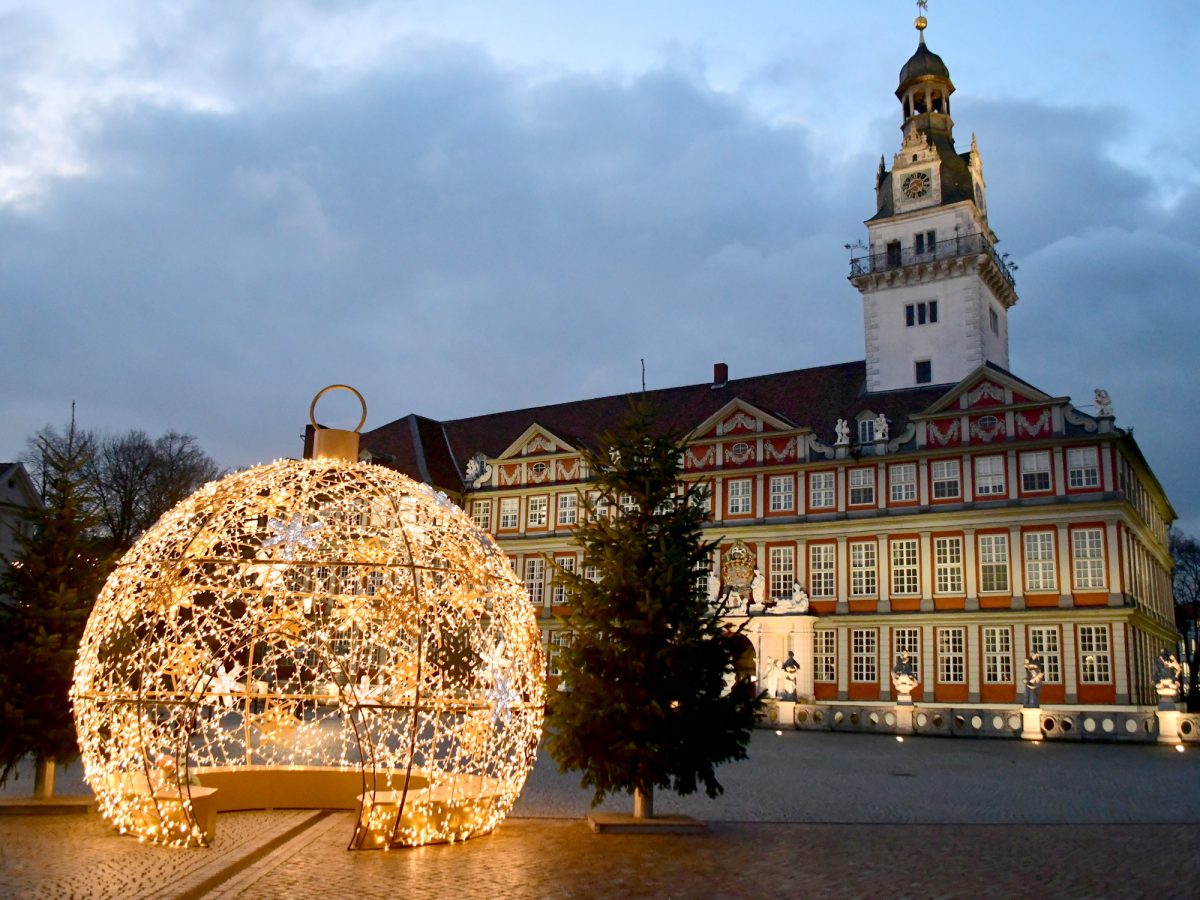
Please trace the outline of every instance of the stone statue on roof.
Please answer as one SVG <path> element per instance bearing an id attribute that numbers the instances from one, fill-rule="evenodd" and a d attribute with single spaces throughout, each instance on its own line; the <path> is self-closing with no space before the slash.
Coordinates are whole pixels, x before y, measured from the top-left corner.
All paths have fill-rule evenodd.
<path id="1" fill-rule="evenodd" d="M 1107 417 L 1109 418 L 1113 417 L 1113 409 L 1110 394 L 1104 389 L 1097 388 L 1094 392 L 1094 401 L 1097 416 L 1103 418 Z"/>
<path id="2" fill-rule="evenodd" d="M 847 420 L 839 418 L 836 423 L 835 427 L 836 437 L 836 445 L 848 445 L 850 441 L 850 430 Z"/>
<path id="3" fill-rule="evenodd" d="M 889 422 L 885 415 L 881 413 L 874 419 L 874 436 L 876 441 L 886 441 L 889 436 Z"/>
<path id="4" fill-rule="evenodd" d="M 490 469 L 487 464 L 487 457 L 482 451 L 478 451 L 466 462 L 464 478 L 470 488 L 475 488 L 490 475 Z"/>

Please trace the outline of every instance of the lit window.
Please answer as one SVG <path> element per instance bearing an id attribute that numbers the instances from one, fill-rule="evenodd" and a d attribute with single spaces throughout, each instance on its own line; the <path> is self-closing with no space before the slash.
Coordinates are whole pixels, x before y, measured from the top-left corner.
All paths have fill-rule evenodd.
<path id="1" fill-rule="evenodd" d="M 771 599 L 780 600 L 790 598 L 792 594 L 793 585 L 795 578 L 795 554 L 794 547 L 771 547 L 769 553 L 770 593 Z"/>
<path id="2" fill-rule="evenodd" d="M 1029 629 L 1030 652 L 1036 652 L 1041 658 L 1044 677 L 1044 682 L 1057 684 L 1061 682 L 1060 651 L 1059 631 L 1057 626 L 1036 626 Z"/>
<path id="3" fill-rule="evenodd" d="M 877 630 L 872 629 L 852 629 L 851 634 L 851 680 L 857 682 L 878 682 Z"/>
<path id="4" fill-rule="evenodd" d="M 914 672 L 920 674 L 920 629 L 912 627 L 893 629 L 894 656 L 898 657 L 903 653 L 908 653 Z"/>
<path id="5" fill-rule="evenodd" d="M 728 505 L 727 514 L 732 516 L 739 515 L 749 515 L 752 511 L 752 487 L 753 483 L 751 479 L 736 479 L 728 481 Z"/>
<path id="6" fill-rule="evenodd" d="M 472 502 L 472 519 L 475 525 L 482 530 L 486 531 L 490 531 L 491 523 L 491 502 L 487 500 L 477 500 Z"/>
<path id="7" fill-rule="evenodd" d="M 813 509 L 831 509 L 835 507 L 835 475 L 831 472 L 819 472 L 809 474 L 809 507 Z"/>
<path id="8" fill-rule="evenodd" d="M 531 604 L 542 605 L 544 598 L 544 584 L 545 560 L 540 557 L 533 557 L 525 559 L 525 585 Z"/>
<path id="9" fill-rule="evenodd" d="M 915 501 L 917 496 L 917 483 L 916 466 L 912 463 L 893 465 L 889 467 L 890 497 L 891 501 L 895 503 L 910 502 Z"/>
<path id="10" fill-rule="evenodd" d="M 1101 528 L 1080 528 L 1071 530 L 1074 588 L 1078 590 L 1101 589 L 1105 588 L 1103 532 Z"/>
<path id="11" fill-rule="evenodd" d="M 1034 451 L 1020 454 L 1020 463 L 1022 482 L 1022 490 L 1026 492 L 1043 492 L 1051 490 L 1050 461 L 1050 451 Z"/>
<path id="12" fill-rule="evenodd" d="M 983 627 L 984 682 L 991 684 L 1005 684 L 1013 682 L 1012 637 L 1010 627 Z"/>
<path id="13" fill-rule="evenodd" d="M 810 544 L 809 549 L 809 578 L 810 596 L 814 598 L 825 598 L 835 596 L 835 557 L 836 547 L 832 544 Z"/>
<path id="14" fill-rule="evenodd" d="M 527 514 L 527 525 L 531 528 L 544 528 L 547 522 L 548 498 L 544 496 L 538 497 L 530 497 L 528 501 Z"/>
<path id="15" fill-rule="evenodd" d="M 980 496 L 1000 496 L 1006 494 L 1005 475 L 1005 458 L 1001 456 L 976 457 L 974 461 L 975 485 L 975 493 Z"/>
<path id="16" fill-rule="evenodd" d="M 891 541 L 891 593 L 897 595 L 914 595 L 919 593 L 918 557 L 919 543 L 917 539 L 900 539 Z"/>
<path id="17" fill-rule="evenodd" d="M 980 590 L 984 592 L 1007 592 L 1009 588 L 1008 539 L 1007 534 L 987 534 L 979 536 L 980 570 L 981 579 Z"/>
<path id="18" fill-rule="evenodd" d="M 858 421 L 858 438 L 860 444 L 867 444 L 875 441 L 875 422 L 873 418 L 868 418 Z"/>
<path id="19" fill-rule="evenodd" d="M 814 631 L 813 635 L 814 643 L 814 680 L 820 682 L 835 682 L 837 677 L 836 666 L 836 632 L 832 630 Z"/>
<path id="20" fill-rule="evenodd" d="M 874 484 L 875 470 L 871 468 L 858 468 L 849 470 L 849 501 L 851 505 L 874 505 Z"/>
<path id="21" fill-rule="evenodd" d="M 567 601 L 567 588 L 566 581 L 556 571 L 553 584 L 552 599 L 552 604 L 561 604 Z M 575 556 L 568 556 L 556 557 L 555 561 L 563 573 L 574 573 L 576 561 Z"/>
<path id="22" fill-rule="evenodd" d="M 557 505 L 557 513 L 556 524 L 562 526 L 577 525 L 577 514 L 578 498 L 575 493 L 558 494 Z"/>
<path id="23" fill-rule="evenodd" d="M 960 478 L 960 465 L 958 460 L 938 460 L 931 463 L 931 476 L 933 491 L 933 498 L 938 499 L 947 499 L 959 497 L 961 493 Z"/>
<path id="24" fill-rule="evenodd" d="M 876 595 L 877 591 L 876 562 L 877 558 L 877 544 L 873 541 L 851 542 L 849 546 L 850 553 L 851 595 L 860 597 Z"/>
<path id="25" fill-rule="evenodd" d="M 619 499 L 620 510 L 622 515 L 627 516 L 637 513 L 640 508 L 636 499 L 633 495 L 626 493 L 622 493 Z"/>
<path id="26" fill-rule="evenodd" d="M 949 684 L 965 683 L 965 632 L 963 628 L 937 628 L 938 655 L 938 682 Z"/>
<path id="27" fill-rule="evenodd" d="M 515 529 L 518 527 L 519 499 L 514 497 L 500 499 L 500 518 L 499 525 L 500 529 L 505 530 Z"/>
<path id="28" fill-rule="evenodd" d="M 769 484 L 769 506 L 771 511 L 789 511 L 794 509 L 794 478 L 790 475 L 779 475 L 770 477 Z"/>
<path id="29" fill-rule="evenodd" d="M 1083 447 L 1067 449 L 1068 481 L 1069 486 L 1074 489 L 1082 489 L 1098 487 L 1100 482 L 1099 477 L 1098 454 L 1097 448 L 1093 447 Z"/>
<path id="30" fill-rule="evenodd" d="M 1055 533 L 1048 531 L 1024 533 L 1024 543 L 1026 582 L 1026 590 L 1032 592 L 1046 591 L 1051 592 L 1057 590 L 1055 555 Z"/>
<path id="31" fill-rule="evenodd" d="M 1078 644 L 1079 650 L 1081 682 L 1086 684 L 1105 683 L 1111 682 L 1108 627 L 1104 625 L 1079 625 L 1078 630 Z"/>
<path id="32" fill-rule="evenodd" d="M 935 561 L 935 589 L 937 593 L 963 593 L 962 549 L 962 539 L 958 537 L 941 537 L 934 539 Z"/>

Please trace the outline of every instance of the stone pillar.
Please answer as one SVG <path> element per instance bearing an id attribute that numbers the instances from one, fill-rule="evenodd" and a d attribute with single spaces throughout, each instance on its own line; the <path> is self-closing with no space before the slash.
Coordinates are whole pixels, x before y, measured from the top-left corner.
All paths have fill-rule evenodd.
<path id="1" fill-rule="evenodd" d="M 1031 708 L 1026 707 L 1022 708 L 1022 729 L 1021 738 L 1025 740 L 1041 741 L 1043 737 L 1041 726 L 1041 717 L 1042 711 L 1040 706 Z"/>
<path id="2" fill-rule="evenodd" d="M 1012 595 L 1012 609 L 1025 609 L 1024 588 L 1024 547 L 1020 528 L 1012 525 L 1009 530 L 1009 553 Z"/>
<path id="3" fill-rule="evenodd" d="M 814 660 L 813 656 L 815 621 L 815 617 L 809 614 L 792 618 L 791 647 L 800 666 L 797 676 L 797 698 L 813 699 L 815 694 L 814 685 Z"/>
<path id="4" fill-rule="evenodd" d="M 975 529 L 971 528 L 963 528 L 963 560 L 964 570 L 965 610 L 972 611 L 979 609 L 977 569 L 977 561 Z"/>

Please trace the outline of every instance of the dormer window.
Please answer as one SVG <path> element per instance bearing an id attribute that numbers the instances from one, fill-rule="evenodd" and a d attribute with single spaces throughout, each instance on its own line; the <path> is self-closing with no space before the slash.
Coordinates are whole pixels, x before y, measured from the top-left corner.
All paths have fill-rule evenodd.
<path id="1" fill-rule="evenodd" d="M 864 418 L 858 422 L 858 439 L 860 444 L 867 444 L 872 443 L 875 439 L 875 420 L 872 418 Z"/>

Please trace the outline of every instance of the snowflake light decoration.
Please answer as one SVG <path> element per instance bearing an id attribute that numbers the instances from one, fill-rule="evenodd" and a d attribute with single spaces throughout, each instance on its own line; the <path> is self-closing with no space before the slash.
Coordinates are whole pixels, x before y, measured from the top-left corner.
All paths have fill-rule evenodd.
<path id="1" fill-rule="evenodd" d="M 359 810 L 351 848 L 383 848 L 462 839 L 490 831 L 512 807 L 535 758 L 545 703 L 544 666 L 539 630 L 522 585 L 488 536 L 448 499 L 386 467 L 343 458 L 284 460 L 238 473 L 202 488 L 165 515 L 120 561 L 94 607 L 78 654 L 72 698 L 85 772 L 104 816 L 121 830 L 161 844 L 205 845 L 212 833 L 213 810 L 305 806 Z"/>

